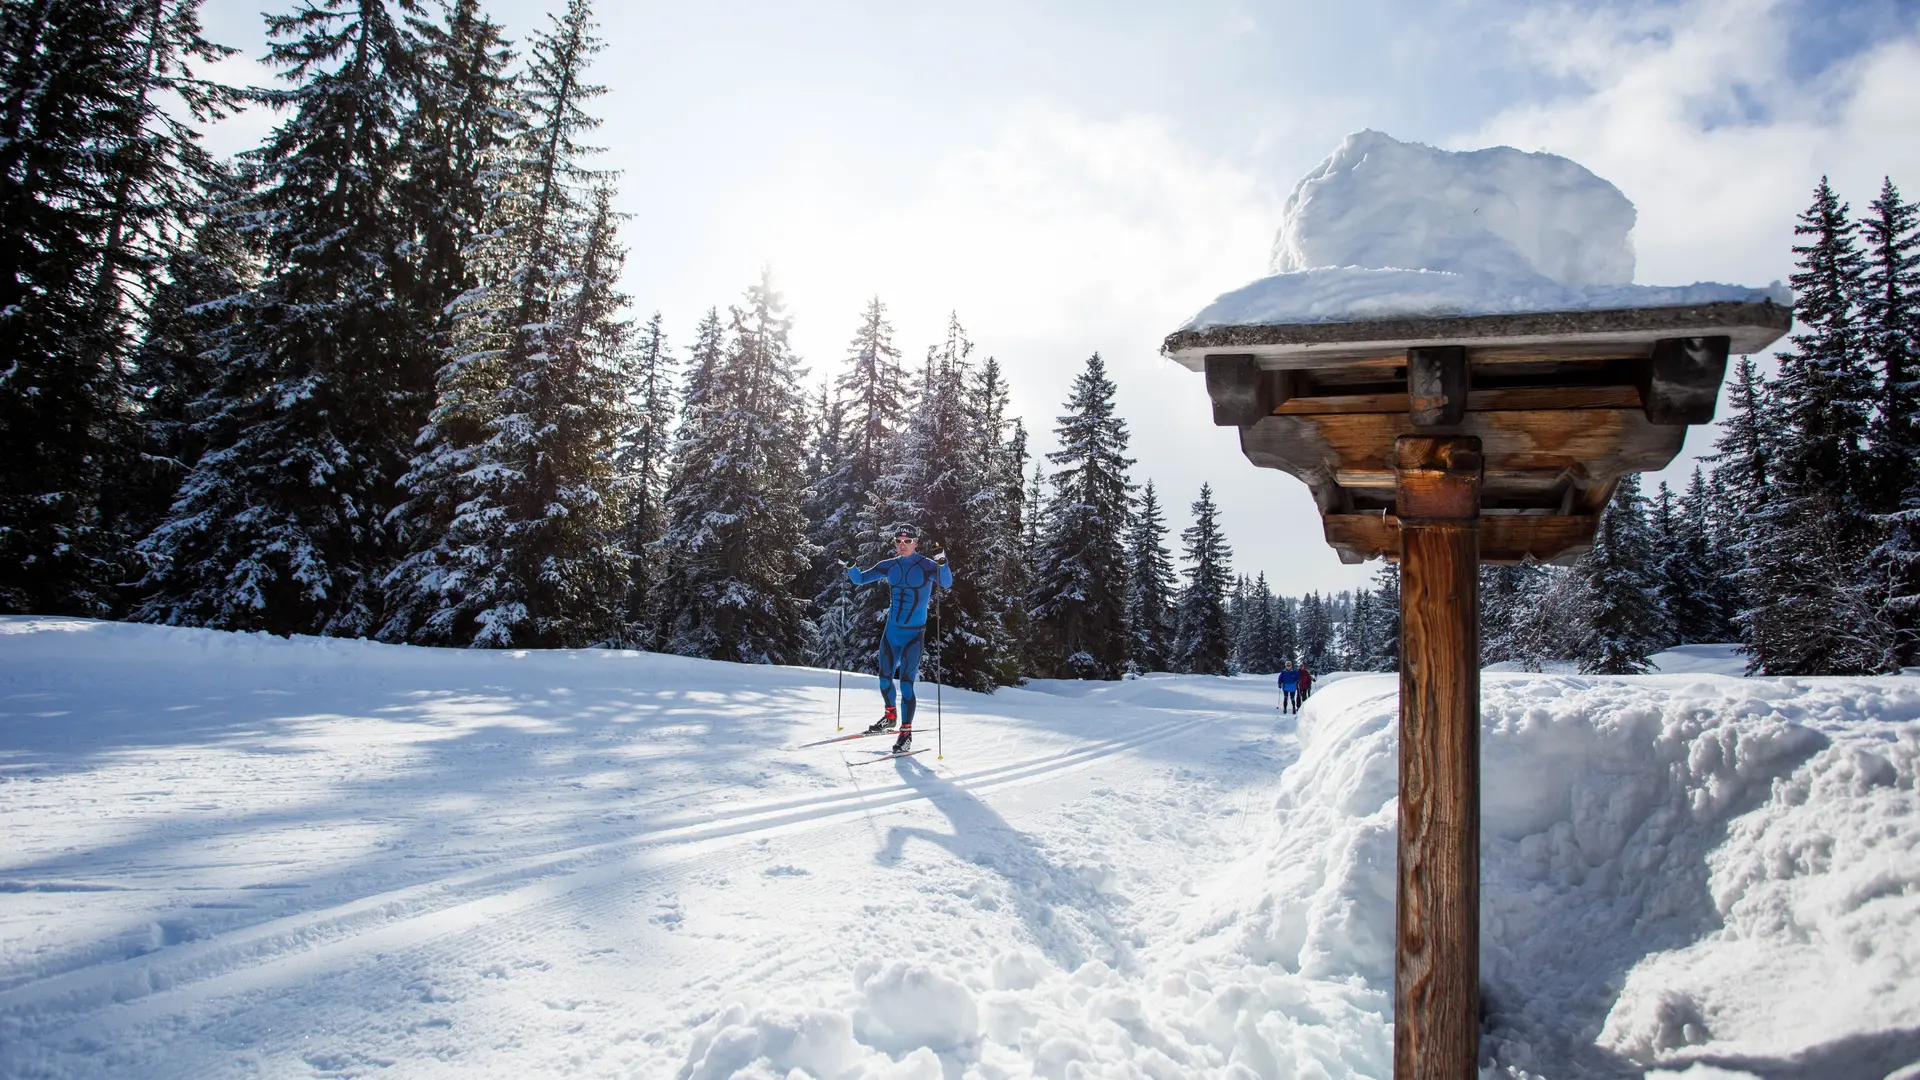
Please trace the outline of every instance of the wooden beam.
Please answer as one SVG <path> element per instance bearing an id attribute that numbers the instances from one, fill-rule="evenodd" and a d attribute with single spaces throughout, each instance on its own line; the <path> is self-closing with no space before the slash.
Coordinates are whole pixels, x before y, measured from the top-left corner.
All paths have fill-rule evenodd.
<path id="1" fill-rule="evenodd" d="M 1408 349 L 1407 354 L 1407 374 L 1410 399 L 1410 421 L 1416 427 L 1433 427 L 1457 425 L 1461 422 L 1467 407 L 1469 375 L 1466 349 L 1459 345 Z"/>
<path id="2" fill-rule="evenodd" d="M 1479 772 L 1478 513 L 1482 462 L 1477 438 L 1404 436 L 1395 445 L 1400 480 L 1397 509 L 1401 527 L 1401 620 L 1398 879 L 1394 1033 L 1394 1080 L 1468 1080 L 1475 1076 L 1479 1033 Z"/>
<path id="3" fill-rule="evenodd" d="M 1592 409 L 1468 412 L 1454 433 L 1480 437 L 1487 465 L 1486 488 L 1493 505 L 1557 510 L 1558 505 L 1528 501 L 1541 492 L 1538 478 L 1563 474 L 1584 491 L 1630 472 L 1652 471 L 1666 466 L 1680 450 L 1686 428 L 1651 424 L 1641 409 Z M 1271 415 L 1241 429 L 1242 450 L 1254 465 L 1284 470 L 1309 484 L 1323 513 L 1351 510 L 1337 477 L 1374 476 L 1383 486 L 1396 469 L 1391 450 L 1397 437 L 1417 433 L 1405 412 L 1308 415 Z"/>
<path id="4" fill-rule="evenodd" d="M 1520 387 L 1468 391 L 1466 412 L 1523 411 L 1581 409 L 1641 409 L 1641 392 L 1634 386 L 1569 386 L 1565 387 Z M 1273 409 L 1274 415 L 1311 415 L 1377 413 L 1407 413 L 1411 407 L 1409 394 L 1401 393 L 1292 396 Z"/>
<path id="5" fill-rule="evenodd" d="M 1544 564 L 1588 549 L 1594 540 L 1598 519 L 1594 514 L 1554 514 L 1548 515 L 1483 513 L 1479 520 L 1480 559 L 1482 563 L 1515 564 L 1530 560 Z M 1327 543 L 1356 563 L 1376 558 L 1399 558 L 1400 521 L 1393 513 L 1329 513 L 1322 518 Z"/>
<path id="6" fill-rule="evenodd" d="M 1728 335 L 1710 337 L 1668 338 L 1656 341 L 1649 360 L 1641 367 L 1640 388 L 1646 414 L 1651 423 L 1666 425 L 1703 424 L 1713 421 L 1718 394 L 1725 372 L 1730 343 Z"/>
<path id="7" fill-rule="evenodd" d="M 1254 422 L 1270 413 L 1284 400 L 1276 373 L 1263 370 L 1254 357 L 1242 355 L 1211 355 L 1205 359 L 1205 376 L 1208 393 L 1212 402 L 1214 423 L 1218 426 L 1237 427 Z"/>

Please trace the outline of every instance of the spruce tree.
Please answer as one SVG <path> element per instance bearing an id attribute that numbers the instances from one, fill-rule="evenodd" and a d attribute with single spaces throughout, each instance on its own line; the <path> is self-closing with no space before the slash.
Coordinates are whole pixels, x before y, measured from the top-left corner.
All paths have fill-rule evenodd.
<path id="1" fill-rule="evenodd" d="M 620 548 L 621 494 L 615 463 L 617 440 L 626 416 L 620 354 L 626 326 L 617 317 L 625 302 L 614 287 L 623 258 L 604 174 L 585 168 L 581 137 L 599 123 L 582 106 L 603 89 L 585 82 L 584 73 L 599 48 L 588 3 L 574 0 L 547 32 L 534 34 L 523 102 L 527 119 L 499 154 L 495 191 L 469 259 L 477 283 L 460 298 L 437 387 L 436 404 L 405 486 L 414 498 L 394 516 L 404 522 L 413 551 L 385 581 L 394 611 L 382 633 L 396 640 L 489 647 L 548 647 L 602 643 L 622 638 L 628 566 Z"/>
<path id="2" fill-rule="evenodd" d="M 1384 562 L 1376 572 L 1371 612 L 1374 623 L 1370 635 L 1377 648 L 1376 665 L 1370 670 L 1385 671 L 1398 671 L 1401 640 L 1400 564 L 1396 562 Z"/>
<path id="3" fill-rule="evenodd" d="M 870 300 L 847 350 L 843 368 L 831 384 L 838 421 L 832 425 L 832 444 L 808 499 L 809 540 L 820 551 L 810 577 L 817 659 L 821 663 L 851 662 L 862 670 L 870 668 L 884 617 L 884 597 L 877 589 L 850 590 L 837 560 L 844 557 L 866 562 L 883 549 L 880 533 L 896 522 L 873 523 L 868 508 L 889 468 L 909 403 L 906 376 L 885 306 L 877 296 Z"/>
<path id="4" fill-rule="evenodd" d="M 1771 388 L 1776 434 L 1768 497 L 1749 523 L 1743 554 L 1748 581 L 1745 643 L 1753 670 L 1770 674 L 1830 674 L 1872 671 L 1884 663 L 1890 639 L 1873 582 L 1862 571 L 1874 538 L 1867 495 L 1871 483 L 1867 440 L 1874 390 L 1855 304 L 1861 293 L 1865 265 L 1847 209 L 1823 179 L 1795 232 L 1809 241 L 1794 248 L 1800 270 L 1790 278 L 1796 293 L 1796 332 Z"/>
<path id="5" fill-rule="evenodd" d="M 623 358 L 623 380 L 626 390 L 626 410 L 615 461 L 620 476 L 624 514 L 622 544 L 627 560 L 624 642 L 638 648 L 652 648 L 658 645 L 658 618 L 651 605 L 660 578 L 659 555 L 654 545 L 665 534 L 667 489 L 674 415 L 672 387 L 676 364 L 669 349 L 660 314 L 656 312 L 639 328 Z"/>
<path id="6" fill-rule="evenodd" d="M 1711 487 L 1715 495 L 1708 515 L 1713 539 L 1716 588 L 1734 637 L 1751 657 L 1752 653 L 1752 624 L 1744 615 L 1750 609 L 1755 582 L 1747 560 L 1750 553 L 1768 542 L 1762 511 L 1770 499 L 1774 457 L 1773 408 L 1768 386 L 1750 357 L 1742 356 L 1736 365 L 1734 382 L 1729 392 L 1730 413 L 1721 425 L 1714 452 L 1705 459 L 1712 463 Z"/>
<path id="7" fill-rule="evenodd" d="M 387 517 L 424 415 L 416 393 L 435 362 L 432 331 L 409 318 L 414 208 L 397 201 L 394 179 L 406 166 L 401 146 L 418 85 L 421 43 L 382 0 L 318 0 L 269 19 L 270 59 L 295 85 L 261 94 L 268 105 L 291 114 L 247 160 L 259 180 L 239 210 L 264 246 L 265 270 L 242 302 L 242 324 L 200 431 L 207 447 L 163 522 L 140 546 L 151 567 L 137 616 L 151 621 L 276 632 L 365 635 L 380 625 L 379 583 L 396 552 Z"/>
<path id="8" fill-rule="evenodd" d="M 1127 424 L 1116 415 L 1113 400 L 1115 389 L 1097 352 L 1076 380 L 1055 432 L 1061 448 L 1047 457 L 1057 467 L 1029 604 L 1030 617 L 1036 625 L 1036 646 L 1046 653 L 1032 658 L 1043 674 L 1071 678 L 1116 678 L 1122 673 L 1127 657 L 1126 609 L 1127 565 L 1123 542 L 1130 492 Z"/>
<path id="9" fill-rule="evenodd" d="M 189 65 L 228 53 L 200 36 L 197 0 L 13 0 L 0 6 L 0 245 L 0 505 L 0 611 L 106 616 L 117 611 L 142 498 L 124 485 L 139 483 L 139 403 L 128 379 L 138 317 L 172 258 L 188 247 L 209 168 L 192 124 L 221 114 L 233 93 L 194 77 Z"/>
<path id="10" fill-rule="evenodd" d="M 1883 513 L 1897 508 L 1902 495 L 1920 479 L 1920 206 L 1904 201 L 1888 177 L 1878 198 L 1870 205 L 1871 214 L 1860 222 L 1865 245 L 1859 316 L 1863 329 L 1863 346 L 1870 366 L 1880 372 L 1870 442 L 1874 485 L 1870 494 L 1875 509 Z"/>
<path id="11" fill-rule="evenodd" d="M 1679 629 L 1679 612 L 1699 596 L 1699 581 L 1688 573 L 1680 558 L 1684 530 L 1671 488 L 1665 481 L 1660 481 L 1651 500 L 1646 501 L 1646 521 L 1652 545 L 1649 566 L 1656 580 L 1656 598 L 1665 618 L 1670 637 L 1660 647 L 1665 648 L 1688 640 Z"/>
<path id="12" fill-rule="evenodd" d="M 218 388 L 226 352 L 240 323 L 238 298 L 253 285 L 257 252 L 224 210 L 242 195 L 242 179 L 225 170 L 218 170 L 207 194 L 208 200 L 189 245 L 169 254 L 145 307 L 145 326 L 131 356 L 129 380 L 138 409 L 138 451 L 111 487 L 129 537 L 144 537 L 164 519 L 179 487 L 201 456 L 205 444 L 199 427 L 208 395 Z"/>
<path id="13" fill-rule="evenodd" d="M 1299 663 L 1314 672 L 1323 672 L 1331 668 L 1333 660 L 1333 621 L 1328 611 L 1327 605 L 1318 592 L 1310 592 L 1302 602 L 1299 623 Z"/>
<path id="14" fill-rule="evenodd" d="M 1342 634 L 1343 668 L 1353 671 L 1375 671 L 1379 661 L 1379 647 L 1373 635 L 1377 624 L 1374 616 L 1375 596 L 1370 589 L 1360 589 L 1355 594 L 1352 614 L 1344 625 Z"/>
<path id="15" fill-rule="evenodd" d="M 1227 592 L 1227 631 L 1230 644 L 1228 663 L 1229 673 L 1238 674 L 1246 670 L 1242 665 L 1245 654 L 1242 648 L 1248 644 L 1243 633 L 1249 628 L 1249 596 L 1252 581 L 1243 574 L 1236 574 Z"/>
<path id="16" fill-rule="evenodd" d="M 676 481 L 668 501 L 668 529 L 659 546 L 665 559 L 660 606 L 666 649 L 677 654 L 752 663 L 797 663 L 806 642 L 805 603 L 793 590 L 813 558 L 803 513 L 805 442 L 801 368 L 789 345 L 790 320 L 768 270 L 747 292 L 742 306 L 730 309 L 730 338 L 715 356 L 703 325 L 692 351 L 687 417 L 677 446 Z"/>
<path id="17" fill-rule="evenodd" d="M 1286 597 L 1276 595 L 1270 618 L 1272 630 L 1268 650 L 1276 667 L 1283 666 L 1286 662 L 1297 659 L 1299 642 L 1295 602 Z"/>
<path id="18" fill-rule="evenodd" d="M 1726 641 L 1729 628 L 1724 579 L 1716 563 L 1712 531 L 1711 506 L 1702 470 L 1696 466 L 1687 491 L 1669 516 L 1670 536 L 1665 544 L 1660 569 L 1663 605 L 1670 618 L 1676 639 L 1682 643 Z"/>
<path id="19" fill-rule="evenodd" d="M 1657 539 L 1647 519 L 1636 473 L 1622 477 L 1598 525 L 1593 549 L 1580 560 L 1588 601 L 1580 659 L 1582 672 L 1628 674 L 1648 670 L 1647 658 L 1671 643 L 1670 623 L 1660 601 L 1661 583 L 1656 565 Z"/>
<path id="20" fill-rule="evenodd" d="M 980 478 L 972 484 L 971 506 L 978 519 L 980 566 L 973 571 L 981 580 L 987 610 L 997 636 L 989 645 L 991 676 L 996 685 L 1009 685 L 1020 681 L 1026 632 L 1026 597 L 1032 584 L 1022 541 L 1026 513 L 1023 484 L 1027 455 L 1025 426 L 1018 418 L 1009 419 L 1010 392 L 1001 363 L 989 356 L 979 369 L 971 388 L 972 414 L 976 419 L 982 459 Z"/>
<path id="21" fill-rule="evenodd" d="M 1173 647 L 1173 602 L 1176 584 L 1171 556 L 1166 547 L 1167 528 L 1154 483 L 1148 480 L 1134 506 L 1126 537 L 1126 549 L 1130 555 L 1127 606 L 1129 645 L 1128 661 L 1134 670 L 1143 672 L 1171 670 Z"/>
<path id="22" fill-rule="evenodd" d="M 1268 674 L 1277 672 L 1279 668 L 1271 651 L 1271 645 L 1274 634 L 1273 619 L 1273 594 L 1263 572 L 1259 572 L 1249 585 L 1247 605 L 1243 615 L 1244 624 L 1237 636 L 1238 669 L 1243 672 Z"/>
<path id="23" fill-rule="evenodd" d="M 1203 483 L 1198 499 L 1190 506 L 1194 523 L 1182 532 L 1186 581 L 1178 602 L 1174 662 L 1178 670 L 1190 673 L 1220 675 L 1228 674 L 1232 645 L 1227 609 L 1231 554 L 1218 521 L 1218 509 L 1212 498 L 1210 484 Z"/>
<path id="24" fill-rule="evenodd" d="M 1880 540 L 1869 556 L 1865 574 L 1868 590 L 1883 597 L 1879 617 L 1889 630 L 1887 654 L 1876 667 L 1890 671 L 1920 659 L 1920 224 L 1920 209 L 1903 200 L 1888 177 L 1863 224 L 1867 261 L 1861 305 L 1868 355 L 1881 374 L 1878 407 L 1871 435 L 1874 486 L 1871 494 Z"/>
<path id="25" fill-rule="evenodd" d="M 989 413 L 1003 412 L 997 385 L 981 397 L 970 358 L 972 346 L 955 314 L 950 316 L 945 340 L 928 351 L 920 401 L 896 441 L 891 470 L 880 480 L 872 507 L 872 534 L 879 535 L 899 523 L 916 523 L 923 532 L 922 546 L 943 545 L 954 571 L 955 586 L 938 594 L 938 635 L 930 620 L 925 648 L 943 683 L 988 692 L 996 686 L 1006 636 L 989 594 L 995 578 L 997 532 L 988 505 L 994 497 L 993 459 L 1002 433 L 987 431 Z"/>

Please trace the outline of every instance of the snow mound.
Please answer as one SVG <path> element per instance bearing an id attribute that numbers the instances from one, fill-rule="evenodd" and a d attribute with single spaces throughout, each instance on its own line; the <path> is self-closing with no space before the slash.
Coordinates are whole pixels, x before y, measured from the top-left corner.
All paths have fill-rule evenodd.
<path id="1" fill-rule="evenodd" d="M 978 1009 L 971 991 L 952 977 L 922 965 L 896 961 L 862 980 L 862 1001 L 854 1016 L 854 1027 L 867 1044 L 896 1053 L 926 1047 L 936 1051 L 952 1050 L 974 1039 L 979 1029 Z"/>
<path id="2" fill-rule="evenodd" d="M 1636 217 L 1634 206 L 1616 187 L 1566 157 L 1499 147 L 1457 153 L 1407 142 L 1370 130 L 1356 133 L 1292 188 L 1272 250 L 1269 276 L 1221 296 L 1181 328 L 1188 331 L 1228 325 L 1307 323 L 1416 317 L 1677 306 L 1731 301 L 1790 300 L 1790 294 L 1777 284 L 1763 291 L 1715 283 L 1662 287 L 1633 285 L 1635 261 L 1630 236 Z"/>
<path id="3" fill-rule="evenodd" d="M 1370 129 L 1348 137 L 1332 155 L 1295 185 L 1286 203 L 1271 257 L 1270 273 L 1294 273 L 1322 267 L 1409 268 L 1519 280 L 1545 278 L 1568 288 L 1632 283 L 1635 261 L 1629 236 L 1637 216 L 1633 205 L 1615 186 L 1563 156 L 1497 147 L 1461 153 L 1400 141 Z"/>
<path id="4" fill-rule="evenodd" d="M 1678 674 L 1627 679 L 1488 675 L 1483 690 L 1482 977 L 1487 1015 L 1484 1044 L 1502 1076 L 1612 1076 L 1656 1067 L 1736 1066 L 1757 1074 L 1880 1075 L 1920 1058 L 1920 804 L 1914 788 L 1920 757 L 1920 679 L 1776 680 Z M 1365 1076 L 1390 1055 L 1397 762 L 1395 679 L 1357 676 L 1321 690 L 1300 714 L 1300 758 L 1283 780 L 1272 833 L 1188 917 L 1189 964 L 1212 975 L 1214 1000 L 1243 1002 L 1220 1029 L 1245 1034 L 1289 995 L 1363 1044 L 1340 1052 L 1344 1067 Z M 1806 1006 L 1780 1010 L 1784 990 Z"/>

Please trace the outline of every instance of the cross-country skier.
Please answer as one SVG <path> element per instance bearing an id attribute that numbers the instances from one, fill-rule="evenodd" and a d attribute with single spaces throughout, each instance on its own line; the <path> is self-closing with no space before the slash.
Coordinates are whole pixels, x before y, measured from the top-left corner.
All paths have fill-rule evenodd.
<path id="1" fill-rule="evenodd" d="M 1297 712 L 1299 704 L 1299 671 L 1292 660 L 1288 660 L 1278 676 L 1283 698 L 1283 712 Z"/>
<path id="2" fill-rule="evenodd" d="M 910 750 L 916 703 L 915 684 L 929 606 L 935 582 L 942 588 L 952 588 L 954 578 L 942 552 L 931 558 L 918 554 L 919 530 L 913 525 L 901 525 L 894 533 L 895 556 L 863 571 L 851 562 L 842 563 L 853 584 L 866 584 L 885 580 L 891 588 L 887 619 L 878 652 L 879 681 L 886 713 L 866 731 L 875 735 L 898 728 L 899 734 L 892 751 L 897 754 Z M 900 685 L 900 710 L 896 713 L 894 682 Z"/>
<path id="3" fill-rule="evenodd" d="M 1308 698 L 1311 688 L 1313 677 L 1309 670 L 1302 664 L 1299 669 L 1297 677 L 1298 685 L 1297 703 L 1303 703 Z M 1296 703 L 1296 712 L 1299 707 Z"/>

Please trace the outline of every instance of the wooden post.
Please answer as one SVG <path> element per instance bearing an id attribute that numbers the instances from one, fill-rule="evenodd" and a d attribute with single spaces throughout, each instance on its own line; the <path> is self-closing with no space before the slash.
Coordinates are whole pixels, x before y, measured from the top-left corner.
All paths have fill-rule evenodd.
<path id="1" fill-rule="evenodd" d="M 1396 439 L 1397 512 L 1401 528 L 1401 617 L 1397 949 L 1395 991 L 1395 1080 L 1470 1080 L 1475 1076 L 1479 1026 L 1479 776 L 1478 509 L 1484 469 L 1479 438 L 1407 436 Z"/>

